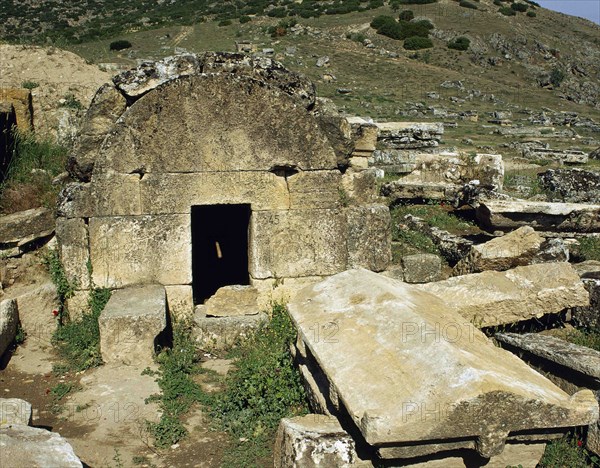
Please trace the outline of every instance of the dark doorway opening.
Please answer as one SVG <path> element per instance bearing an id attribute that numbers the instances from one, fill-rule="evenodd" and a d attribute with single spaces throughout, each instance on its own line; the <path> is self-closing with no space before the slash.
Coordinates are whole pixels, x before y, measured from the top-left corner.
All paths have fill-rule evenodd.
<path id="1" fill-rule="evenodd" d="M 228 285 L 250 285 L 248 267 L 248 232 L 251 209 L 248 204 L 242 205 L 219 205 L 193 206 L 191 212 L 192 238 L 192 268 L 194 303 L 201 304 L 221 287 Z"/>

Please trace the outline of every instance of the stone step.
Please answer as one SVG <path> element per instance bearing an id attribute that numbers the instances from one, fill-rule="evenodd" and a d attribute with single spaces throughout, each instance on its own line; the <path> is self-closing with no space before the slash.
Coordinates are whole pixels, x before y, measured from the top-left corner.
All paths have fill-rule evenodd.
<path id="1" fill-rule="evenodd" d="M 166 294 L 164 286 L 160 285 L 144 285 L 125 288 L 114 292 L 99 317 L 100 337 L 100 343 L 102 358 L 106 364 L 122 364 L 140 367 L 144 367 L 152 364 L 158 337 L 167 327 L 167 317 Z"/>

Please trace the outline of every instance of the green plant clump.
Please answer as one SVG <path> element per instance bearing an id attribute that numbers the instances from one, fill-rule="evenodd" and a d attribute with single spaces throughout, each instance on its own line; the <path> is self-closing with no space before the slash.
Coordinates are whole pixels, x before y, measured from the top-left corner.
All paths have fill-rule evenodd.
<path id="1" fill-rule="evenodd" d="M 600 351 L 600 330 L 582 330 L 576 329 L 567 335 L 567 340 L 577 345 L 584 346 L 597 351 Z"/>
<path id="2" fill-rule="evenodd" d="M 251 339 L 244 343 L 235 351 L 236 361 L 236 369 L 228 375 L 226 382 L 226 390 L 219 395 L 213 409 L 213 415 L 236 440 L 243 438 L 248 439 L 248 449 L 257 450 L 269 443 L 281 418 L 302 414 L 306 412 L 305 394 L 298 371 L 294 366 L 290 348 L 296 338 L 296 331 L 283 303 L 273 303 L 270 321 L 262 326 Z"/>
<path id="3" fill-rule="evenodd" d="M 459 6 L 466 8 L 473 9 L 478 9 L 477 5 L 467 0 L 462 0 L 459 2 Z"/>
<path id="4" fill-rule="evenodd" d="M 529 17 L 533 17 L 532 18 L 537 16 L 537 14 L 533 11 L 528 11 L 526 15 Z"/>
<path id="5" fill-rule="evenodd" d="M 418 36 L 413 36 L 406 39 L 403 45 L 405 49 L 410 50 L 417 50 L 431 48 L 433 47 L 433 43 L 430 38 Z"/>
<path id="6" fill-rule="evenodd" d="M 411 10 L 404 10 L 400 12 L 399 16 L 399 20 L 402 21 L 410 21 L 415 18 L 413 11 Z"/>
<path id="7" fill-rule="evenodd" d="M 584 260 L 593 260 L 600 261 L 600 238 L 594 237 L 582 237 L 579 241 L 578 255 Z"/>
<path id="8" fill-rule="evenodd" d="M 593 456 L 582 447 L 582 442 L 575 437 L 570 436 L 566 436 L 562 438 L 554 441 L 552 441 L 548 444 L 539 465 L 542 468 L 561 468 L 565 467 L 574 468 L 587 468 L 597 466 L 600 460 L 597 456 Z"/>
<path id="9" fill-rule="evenodd" d="M 109 45 L 109 50 L 114 51 L 118 51 L 127 49 L 132 47 L 132 45 L 130 41 L 126 40 L 118 40 L 111 42 Z"/>
<path id="10" fill-rule="evenodd" d="M 514 16 L 516 15 L 516 11 L 509 7 L 503 6 L 497 11 L 500 12 L 502 15 L 507 16 Z"/>
<path id="11" fill-rule="evenodd" d="M 75 95 L 71 93 L 64 95 L 64 100 L 61 104 L 62 107 L 64 107 L 78 110 L 82 110 L 84 108 L 83 104 L 79 101 Z"/>
<path id="12" fill-rule="evenodd" d="M 30 80 L 22 82 L 22 86 L 23 88 L 31 90 L 36 88 L 39 87 L 39 83 L 32 81 L 28 81 Z"/>
<path id="13" fill-rule="evenodd" d="M 524 3 L 520 3 L 516 2 L 511 4 L 511 9 L 518 12 L 523 12 L 527 11 L 528 7 L 528 5 Z"/>
<path id="14" fill-rule="evenodd" d="M 187 432 L 181 420 L 181 416 L 187 412 L 195 402 L 210 403 L 210 399 L 192 379 L 192 375 L 197 373 L 198 356 L 191 333 L 191 325 L 183 320 L 173 324 L 173 344 L 171 349 L 165 348 L 157 357 L 159 370 L 154 372 L 149 369 L 144 370 L 145 374 L 156 376 L 161 393 L 153 395 L 146 400 L 146 402 L 158 401 L 161 411 L 161 417 L 158 422 L 146 421 L 147 428 L 154 438 L 155 445 L 160 448 L 168 447 L 176 443 L 186 436 Z"/>
<path id="15" fill-rule="evenodd" d="M 447 43 L 448 47 L 448 48 L 463 51 L 468 50 L 468 49 L 470 45 L 470 41 L 467 37 L 461 36 Z"/>
<path id="16" fill-rule="evenodd" d="M 560 87 L 561 83 L 565 80 L 566 74 L 561 68 L 555 67 L 551 70 L 550 75 L 550 83 L 555 87 Z"/>

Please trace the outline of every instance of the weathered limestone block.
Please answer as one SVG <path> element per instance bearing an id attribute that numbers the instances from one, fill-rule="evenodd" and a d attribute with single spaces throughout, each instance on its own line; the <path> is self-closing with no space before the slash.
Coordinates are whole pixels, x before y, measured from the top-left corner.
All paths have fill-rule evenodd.
<path id="1" fill-rule="evenodd" d="M 577 274 L 568 263 L 547 263 L 519 267 L 504 272 L 488 271 L 480 273 L 454 277 L 444 281 L 422 285 L 418 288 L 440 297 L 448 306 L 452 307 L 466 319 L 480 328 L 512 323 L 539 317 L 551 313 L 558 313 L 567 308 L 589 305 L 589 296 Z"/>
<path id="2" fill-rule="evenodd" d="M 152 364 L 157 336 L 166 328 L 166 295 L 164 287 L 159 285 L 129 287 L 114 292 L 99 317 L 100 339 L 100 347 L 103 361 L 107 364 L 126 365 L 141 367 Z"/>
<path id="3" fill-rule="evenodd" d="M 207 316 L 212 317 L 228 317 L 250 315 L 255 315 L 259 313 L 258 300 L 258 292 L 256 288 L 249 286 L 234 285 L 232 286 L 225 286 L 218 289 L 215 294 L 205 301 L 204 311 Z"/>
<path id="4" fill-rule="evenodd" d="M 289 189 L 289 205 L 291 209 L 328 209 L 339 208 L 341 204 L 340 193 L 340 185 L 342 177 L 340 172 L 336 170 L 334 171 L 303 171 L 293 175 L 284 179 L 280 177 L 279 179 L 287 182 Z M 277 209 L 277 207 L 268 207 L 271 209 Z"/>
<path id="5" fill-rule="evenodd" d="M 90 257 L 89 252 L 88 228 L 83 218 L 57 218 L 56 225 L 56 230 L 61 260 L 68 278 L 71 283 L 76 285 L 78 289 L 90 289 L 89 274 L 87 268 L 87 263 Z"/>
<path id="6" fill-rule="evenodd" d="M 74 468 L 82 468 L 82 463 L 75 454 L 72 447 L 60 434 L 43 429 L 31 427 L 24 425 L 0 426 L 0 449 L 3 460 L 10 460 L 10 466 L 16 468 L 47 467 Z"/>
<path id="7" fill-rule="evenodd" d="M 352 139 L 352 134 L 351 127 L 347 119 L 332 110 L 323 112 L 321 104 L 324 98 L 317 98 L 317 106 L 314 112 L 319 125 L 326 135 L 336 154 L 338 167 L 344 167 L 348 165 L 350 155 L 354 150 L 354 142 Z"/>
<path id="8" fill-rule="evenodd" d="M 72 177 L 78 180 L 88 182 L 91 178 L 95 161 L 100 155 L 100 147 L 110 128 L 125 111 L 127 103 L 125 98 L 112 84 L 104 84 L 97 91 L 83 120 L 76 143 L 67 163 L 67 169 Z"/>
<path id="9" fill-rule="evenodd" d="M 525 351 L 525 360 L 535 367 L 541 367 L 561 388 L 570 393 L 586 387 L 596 392 L 596 397 L 600 403 L 600 352 L 589 348 L 573 344 L 556 337 L 537 333 L 518 334 L 514 333 L 499 333 L 494 336 L 504 347 L 523 356 Z M 587 448 L 600 456 L 600 421 L 596 421 L 588 427 L 586 444 Z M 550 362 L 550 366 L 544 364 Z"/>
<path id="10" fill-rule="evenodd" d="M 12 343 L 16 335 L 19 318 L 17 305 L 17 301 L 13 299 L 7 299 L 0 302 L 0 356 L 2 356 L 6 350 Z"/>
<path id="11" fill-rule="evenodd" d="M 418 181 L 412 181 L 402 179 L 386 183 L 381 188 L 381 195 L 387 197 L 391 203 L 400 200 L 412 200 L 416 199 L 431 200 L 438 200 L 451 201 L 456 199 L 460 192 L 462 186 L 452 183 L 424 182 Z"/>
<path id="12" fill-rule="evenodd" d="M 535 256 L 539 251 L 544 239 L 529 226 L 524 226 L 503 236 L 495 238 L 483 244 L 473 246 L 468 256 L 456 265 L 453 273 L 459 275 L 484 271 L 489 270 L 504 271 L 519 266 L 531 264 Z"/>
<path id="13" fill-rule="evenodd" d="M 198 348 L 204 350 L 225 350 L 230 348 L 234 345 L 249 338 L 268 318 L 265 313 L 260 313 L 256 315 L 249 315 L 230 317 L 207 317 L 204 311 L 204 306 L 197 306 L 194 315 L 194 320 L 193 337 Z"/>
<path id="14" fill-rule="evenodd" d="M 479 223 L 489 230 L 511 230 L 528 224 L 537 230 L 547 231 L 594 232 L 600 229 L 600 205 L 592 205 L 568 203 L 559 203 L 518 200 L 481 200 L 476 212 Z"/>
<path id="15" fill-rule="evenodd" d="M 353 124 L 351 121 L 354 144 L 354 152 L 365 152 L 369 153 L 373 152 L 376 148 L 379 131 L 378 127 L 373 123 L 363 122 L 359 124 Z"/>
<path id="16" fill-rule="evenodd" d="M 192 286 L 188 285 L 174 285 L 170 286 L 165 286 L 167 297 L 168 310 L 172 315 L 178 319 L 191 318 L 193 314 L 194 310 L 193 293 Z"/>
<path id="17" fill-rule="evenodd" d="M 273 211 L 255 212 L 251 218 L 250 231 L 249 272 L 252 277 L 257 279 L 331 275 L 345 269 L 347 253 L 345 237 L 346 225 L 344 213 L 339 210 L 291 210 L 289 211 Z"/>
<path id="18" fill-rule="evenodd" d="M 313 357 L 312 364 L 323 371 L 336 398 L 329 403 L 341 413 L 347 413 L 368 444 L 374 447 L 382 457 L 401 458 L 424 456 L 449 449 L 470 449 L 487 458 L 501 454 L 512 432 L 525 431 L 539 442 L 549 439 L 546 430 L 590 424 L 598 418 L 598 405 L 592 392 L 584 389 L 571 397 L 512 354 L 497 347 L 470 323 L 459 315 L 444 301 L 415 287 L 360 269 L 343 272 L 301 291 L 287 307 L 308 355 Z"/>
<path id="19" fill-rule="evenodd" d="M 50 236 L 55 230 L 54 216 L 51 210 L 41 207 L 11 214 L 0 217 L 0 248 L 12 248 L 16 247 L 20 250 L 29 243 L 42 238 Z"/>
<path id="20" fill-rule="evenodd" d="M 33 129 L 33 111 L 31 91 L 29 89 L 21 88 L 16 88 L 0 87 L 0 102 L 7 102 L 11 104 L 15 111 L 18 130 L 27 131 Z"/>
<path id="21" fill-rule="evenodd" d="M 290 196 L 286 179 L 269 172 L 240 171 L 238 172 L 215 172 L 180 174 L 147 174 L 142 177 L 139 190 L 140 210 L 142 214 L 170 214 L 175 213 L 188 214 L 192 205 L 221 204 L 242 204 L 251 203 L 253 211 L 286 209 L 290 208 Z M 135 193 L 131 195 L 136 198 L 139 194 Z M 227 186 L 227 190 L 222 189 Z"/>
<path id="22" fill-rule="evenodd" d="M 59 306 L 57 296 L 57 291 L 55 286 L 49 278 L 36 284 L 13 287 L 5 291 L 5 297 L 16 299 L 19 312 L 19 320 L 28 338 L 28 342 L 35 342 L 42 346 L 50 346 L 52 335 L 56 327 L 55 318 L 52 311 L 57 310 Z"/>
<path id="23" fill-rule="evenodd" d="M 295 296 L 296 293 L 308 285 L 313 284 L 322 280 L 323 276 L 306 276 L 308 277 L 290 278 L 292 277 L 282 278 L 278 278 L 256 279 L 251 277 L 251 284 L 257 289 L 259 294 L 258 303 L 260 310 L 267 310 L 271 308 L 273 301 L 286 302 Z"/>
<path id="24" fill-rule="evenodd" d="M 308 414 L 308 415 L 282 419 L 278 429 L 274 450 L 274 468 L 312 468 L 321 467 L 342 468 L 358 466 L 373 466 L 365 462 L 361 462 L 356 453 L 354 440 L 350 436 L 341 426 L 335 417 L 316 414 Z"/>
<path id="25" fill-rule="evenodd" d="M 386 173 L 407 174 L 413 172 L 417 167 L 416 154 L 404 150 L 390 149 L 386 149 L 384 150 L 377 150 L 373 152 L 373 158 L 372 165 L 376 167 L 380 167 L 385 169 Z"/>
<path id="26" fill-rule="evenodd" d="M 24 400 L 16 398 L 0 398 L 0 426 L 7 425 L 13 425 L 15 424 L 29 426 L 32 422 L 32 405 L 28 402 Z"/>
<path id="27" fill-rule="evenodd" d="M 59 217 L 74 218 L 86 218 L 94 216 L 95 212 L 94 203 L 90 196 L 91 188 L 91 184 L 87 183 L 69 183 L 59 192 L 57 207 L 57 214 Z"/>
<path id="28" fill-rule="evenodd" d="M 202 75 L 185 77 L 165 83 L 134 103 L 122 116 L 104 141 L 102 149 L 103 156 L 96 166 L 103 171 L 112 170 L 123 173 L 184 172 L 215 172 L 243 170 L 268 170 L 279 167 L 297 168 L 303 170 L 337 168 L 336 156 L 327 138 L 313 117 L 278 90 L 246 77 L 230 75 Z M 177 152 L 172 152 L 172 141 L 180 142 Z"/>
<path id="29" fill-rule="evenodd" d="M 574 322 L 583 327 L 593 330 L 600 330 L 600 262 L 591 260 L 572 265 L 581 277 L 587 291 L 589 292 L 590 300 L 589 306 L 583 307 L 577 307 L 572 310 L 572 315 Z"/>
<path id="30" fill-rule="evenodd" d="M 365 206 L 352 206 L 347 209 L 347 229 L 348 263 L 349 267 L 363 267 L 375 271 L 383 271 L 391 261 L 391 217 L 388 207 L 384 205 L 367 205 Z"/>
<path id="31" fill-rule="evenodd" d="M 574 344 L 553 336 L 536 333 L 526 333 L 522 334 L 512 333 L 496 333 L 495 338 L 500 342 L 528 352 L 552 362 L 559 364 L 571 370 L 585 375 L 593 379 L 597 380 L 600 386 L 600 352 L 595 350 Z"/>
<path id="32" fill-rule="evenodd" d="M 109 173 L 98 173 L 101 171 L 97 171 L 94 175 L 93 180 L 88 191 L 88 204 L 93 213 L 90 217 L 122 216 L 148 214 L 142 211 L 141 175 L 136 173 L 131 174 Z"/>
<path id="33" fill-rule="evenodd" d="M 353 204 L 369 204 L 376 203 L 378 198 L 376 169 L 360 170 L 349 168 L 344 174 L 342 178 L 342 187 L 348 200 L 345 202 Z"/>
<path id="34" fill-rule="evenodd" d="M 91 218 L 89 222 L 89 231 L 94 282 L 97 286 L 116 288 L 134 284 L 152 283 L 156 282 L 166 285 L 174 285 L 191 284 L 191 237 L 190 216 L 182 215 L 140 216 Z"/>
<path id="35" fill-rule="evenodd" d="M 379 139 L 386 147 L 402 149 L 420 148 L 430 146 L 437 146 L 444 132 L 444 124 L 439 122 L 378 122 L 376 124 L 379 129 Z"/>
<path id="36" fill-rule="evenodd" d="M 434 281 L 439 281 L 441 276 L 441 260 L 439 256 L 432 254 L 417 254 L 402 257 L 403 275 L 404 281 L 408 283 L 426 283 Z"/>

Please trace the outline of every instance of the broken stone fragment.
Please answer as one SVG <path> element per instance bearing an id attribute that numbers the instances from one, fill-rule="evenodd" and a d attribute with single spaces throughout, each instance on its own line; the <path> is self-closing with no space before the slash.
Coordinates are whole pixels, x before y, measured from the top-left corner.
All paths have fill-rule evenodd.
<path id="1" fill-rule="evenodd" d="M 0 426 L 18 424 L 27 426 L 32 424 L 32 405 L 28 402 L 24 400 L 16 398 L 0 398 Z"/>
<path id="2" fill-rule="evenodd" d="M 232 286 L 225 286 L 218 289 L 215 294 L 205 301 L 205 306 L 204 310 L 207 316 L 212 317 L 229 317 L 251 315 L 255 315 L 259 313 L 258 300 L 258 292 L 256 288 L 249 286 L 234 285 Z"/>
<path id="3" fill-rule="evenodd" d="M 14 299 L 7 299 L 0 302 L 0 358 L 4 353 L 13 341 L 16 335 L 19 318 L 17 306 L 17 301 Z"/>
<path id="4" fill-rule="evenodd" d="M 372 466 L 372 464 L 365 461 L 361 461 L 356 453 L 354 440 L 350 436 L 341 426 L 335 417 L 318 414 L 307 414 L 309 415 L 281 419 L 278 430 L 274 450 L 274 468 L 312 468 L 320 467 L 343 468 Z"/>
<path id="5" fill-rule="evenodd" d="M 556 201 L 580 203 L 600 203 L 600 175 L 596 172 L 579 169 L 551 169 L 537 175 L 542 189 L 544 189 L 552 199 Z"/>
<path id="6" fill-rule="evenodd" d="M 0 445 L 3 461 L 10 460 L 10 466 L 14 468 L 49 467 L 72 468 L 80 468 L 84 466 L 74 452 L 72 447 L 60 434 L 43 429 L 31 427 L 24 425 L 11 425 L 0 427 Z"/>
<path id="7" fill-rule="evenodd" d="M 488 200 L 482 199 L 476 211 L 478 222 L 485 228 L 491 231 L 498 230 L 506 231 L 515 229 L 519 227 L 528 225 L 537 230 L 545 231 L 576 232 L 594 232 L 600 230 L 600 205 L 596 205 L 569 203 L 542 202 L 526 200 Z"/>
<path id="8" fill-rule="evenodd" d="M 100 339 L 100 348 L 103 360 L 106 364 L 129 365 L 142 368 L 152 364 L 159 334 L 166 328 L 166 297 L 165 288 L 161 285 L 132 286 L 114 292 L 99 317 Z"/>
<path id="9" fill-rule="evenodd" d="M 515 432 L 527 432 L 526 439 L 542 442 L 552 437 L 547 431 L 589 424 L 598 418 L 598 405 L 592 391 L 582 390 L 571 397 L 512 354 L 497 347 L 470 323 L 454 311 L 448 302 L 418 288 L 362 269 L 340 273 L 300 291 L 287 307 L 298 330 L 299 354 L 309 369 L 319 369 L 326 378 L 326 386 L 321 388 L 323 396 L 338 414 L 346 414 L 367 443 L 383 458 L 406 458 L 429 455 L 447 450 L 468 449 L 487 459 L 502 454 L 506 443 L 524 439 Z"/>
<path id="10" fill-rule="evenodd" d="M 54 215 L 52 211 L 46 208 L 41 207 L 6 215 L 0 217 L 0 249 L 16 247 L 22 250 L 28 244 L 53 234 L 55 228 Z"/>
<path id="11" fill-rule="evenodd" d="M 529 226 L 524 226 L 503 236 L 495 238 L 483 244 L 473 246 L 469 254 L 455 266 L 453 273 L 457 275 L 480 272 L 489 270 L 504 271 L 519 266 L 553 261 L 558 262 L 568 262 L 568 251 L 561 239 L 552 239 L 547 241 Z"/>
<path id="12" fill-rule="evenodd" d="M 402 257 L 403 275 L 404 281 L 408 283 L 426 283 L 434 281 L 439 281 L 441 278 L 441 260 L 439 256 L 432 254 L 416 254 Z"/>
<path id="13" fill-rule="evenodd" d="M 261 313 L 254 315 L 248 315 L 229 317 L 208 317 L 204 312 L 206 306 L 197 306 L 194 315 L 193 338 L 198 348 L 204 350 L 226 350 L 230 348 L 234 345 L 248 339 L 261 325 L 269 319 L 265 313 Z"/>
<path id="14" fill-rule="evenodd" d="M 558 313 L 567 308 L 589 305 L 589 295 L 579 277 L 569 263 L 547 263 L 519 267 L 503 272 L 491 271 L 454 277 L 444 281 L 425 284 L 418 287 L 441 298 L 448 306 L 453 308 L 465 318 L 480 328 L 508 324 L 540 317 L 546 314 Z"/>

